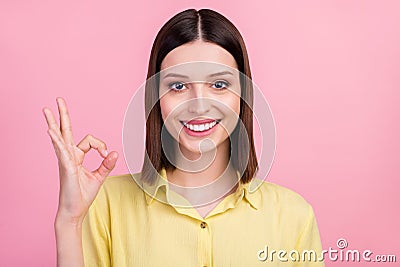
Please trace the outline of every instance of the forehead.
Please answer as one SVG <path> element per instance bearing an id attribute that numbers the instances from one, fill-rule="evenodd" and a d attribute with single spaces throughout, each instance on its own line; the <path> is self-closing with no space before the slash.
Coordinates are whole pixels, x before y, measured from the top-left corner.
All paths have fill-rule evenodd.
<path id="1" fill-rule="evenodd" d="M 161 64 L 161 70 L 163 70 L 180 64 L 192 62 L 201 61 L 213 62 L 219 64 L 225 65 L 232 68 L 237 69 L 237 65 L 235 60 L 233 56 L 226 50 L 220 46 L 216 44 L 199 40 L 182 45 L 176 48 L 169 52 L 163 60 Z"/>
<path id="2" fill-rule="evenodd" d="M 177 79 L 184 82 L 192 82 L 209 81 L 214 80 L 219 78 L 223 78 L 229 81 L 232 86 L 239 82 L 239 71 L 236 69 L 229 66 L 218 63 L 205 61 L 192 61 L 194 62 L 183 63 L 169 67 L 160 71 L 159 77 L 161 82 L 165 82 L 167 83 L 173 81 Z"/>

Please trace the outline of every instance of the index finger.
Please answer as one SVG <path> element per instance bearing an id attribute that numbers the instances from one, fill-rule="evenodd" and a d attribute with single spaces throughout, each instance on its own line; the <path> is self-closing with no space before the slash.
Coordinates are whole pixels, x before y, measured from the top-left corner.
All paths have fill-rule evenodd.
<path id="1" fill-rule="evenodd" d="M 63 98 L 59 97 L 57 97 L 58 111 L 59 109 L 60 119 L 60 125 L 61 133 L 67 145 L 74 145 L 74 142 L 72 130 L 71 123 L 67 107 L 66 102 Z"/>
<path id="2" fill-rule="evenodd" d="M 48 126 L 49 129 L 53 129 L 61 138 L 61 133 L 58 125 L 54 117 L 53 112 L 48 108 L 46 107 L 42 109 L 43 113 L 45 116 Z"/>

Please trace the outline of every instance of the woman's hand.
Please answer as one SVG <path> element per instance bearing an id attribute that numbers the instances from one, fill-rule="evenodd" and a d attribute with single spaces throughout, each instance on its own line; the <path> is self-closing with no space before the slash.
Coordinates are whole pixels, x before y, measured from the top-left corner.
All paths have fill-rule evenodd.
<path id="1" fill-rule="evenodd" d="M 105 179 L 114 167 L 118 157 L 118 152 L 107 153 L 107 148 L 105 143 L 91 135 L 87 135 L 78 145 L 75 145 L 68 110 L 64 98 L 57 98 L 58 109 L 60 117 L 60 128 L 58 125 L 52 112 L 49 108 L 43 108 L 43 112 L 46 118 L 49 129 L 47 131 L 52 141 L 58 160 L 60 184 L 59 203 L 56 220 L 66 223 L 81 224 L 89 208 L 96 196 Z M 92 148 L 96 149 L 100 154 L 103 159 L 99 167 L 93 171 L 89 171 L 82 166 L 85 154 Z"/>

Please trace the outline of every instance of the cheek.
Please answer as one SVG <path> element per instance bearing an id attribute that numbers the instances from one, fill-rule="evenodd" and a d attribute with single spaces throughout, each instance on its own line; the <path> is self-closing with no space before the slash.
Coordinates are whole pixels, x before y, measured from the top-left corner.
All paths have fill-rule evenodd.
<path id="1" fill-rule="evenodd" d="M 222 105 L 219 108 L 222 113 L 224 117 L 222 124 L 223 127 L 225 132 L 229 135 L 232 133 L 237 124 L 239 119 L 240 109 L 240 97 L 235 94 L 230 94 L 232 95 L 225 95 L 225 96 L 221 102 Z"/>
<path id="2" fill-rule="evenodd" d="M 176 128 L 175 125 L 173 117 L 174 115 L 174 102 L 170 100 L 172 100 L 165 96 L 163 96 L 160 100 L 160 104 L 161 114 L 163 122 L 165 128 L 169 133 L 171 135 L 176 139 L 177 139 L 178 133 Z"/>
<path id="3" fill-rule="evenodd" d="M 225 98 L 224 101 L 227 106 L 230 110 L 230 112 L 233 112 L 237 114 L 237 116 L 239 116 L 240 110 L 240 96 L 239 96 L 235 94 L 231 94 L 230 96 Z"/>
<path id="4" fill-rule="evenodd" d="M 234 109 L 237 115 L 239 116 L 240 110 L 240 99 L 242 98 L 238 97 L 237 96 L 235 103 L 235 109 Z"/>
<path id="5" fill-rule="evenodd" d="M 168 101 L 167 96 L 166 98 L 165 96 L 160 99 L 160 106 L 162 118 L 165 123 L 166 118 L 170 115 L 171 111 L 172 113 L 172 108 L 171 101 Z"/>

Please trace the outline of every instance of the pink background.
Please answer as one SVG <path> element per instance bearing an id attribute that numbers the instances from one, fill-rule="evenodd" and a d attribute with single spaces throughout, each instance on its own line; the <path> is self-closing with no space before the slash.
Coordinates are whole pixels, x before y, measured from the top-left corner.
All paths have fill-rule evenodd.
<path id="1" fill-rule="evenodd" d="M 56 156 L 46 131 L 47 127 L 41 109 L 46 105 L 56 110 L 55 98 L 63 95 L 69 105 L 76 141 L 91 133 L 107 142 L 109 148 L 122 154 L 122 126 L 125 109 L 136 89 L 144 82 L 151 45 L 158 30 L 167 19 L 182 9 L 207 7 L 217 10 L 232 20 L 244 36 L 248 48 L 254 81 L 263 91 L 271 106 L 277 125 L 277 146 L 276 157 L 268 180 L 288 187 L 299 193 L 314 206 L 324 247 L 336 247 L 336 239 L 343 237 L 347 239 L 350 249 L 370 249 L 376 254 L 395 254 L 400 262 L 399 206 L 400 96 L 400 1 L 244 1 L 189 1 L 144 1 L 139 5 L 129 1 L 69 1 L 61 4 L 57 1 L 2 1 L 0 3 L 0 71 L 1 165 L 3 169 L 0 181 L 0 257 L 2 266 L 55 266 L 56 255 L 53 223 L 58 201 L 58 170 Z M 327 262 L 327 266 L 378 266 L 384 264 Z M 112 174 L 128 172 L 122 156 Z M 88 157 L 88 167 L 94 168 L 100 158 L 92 151 Z"/>

